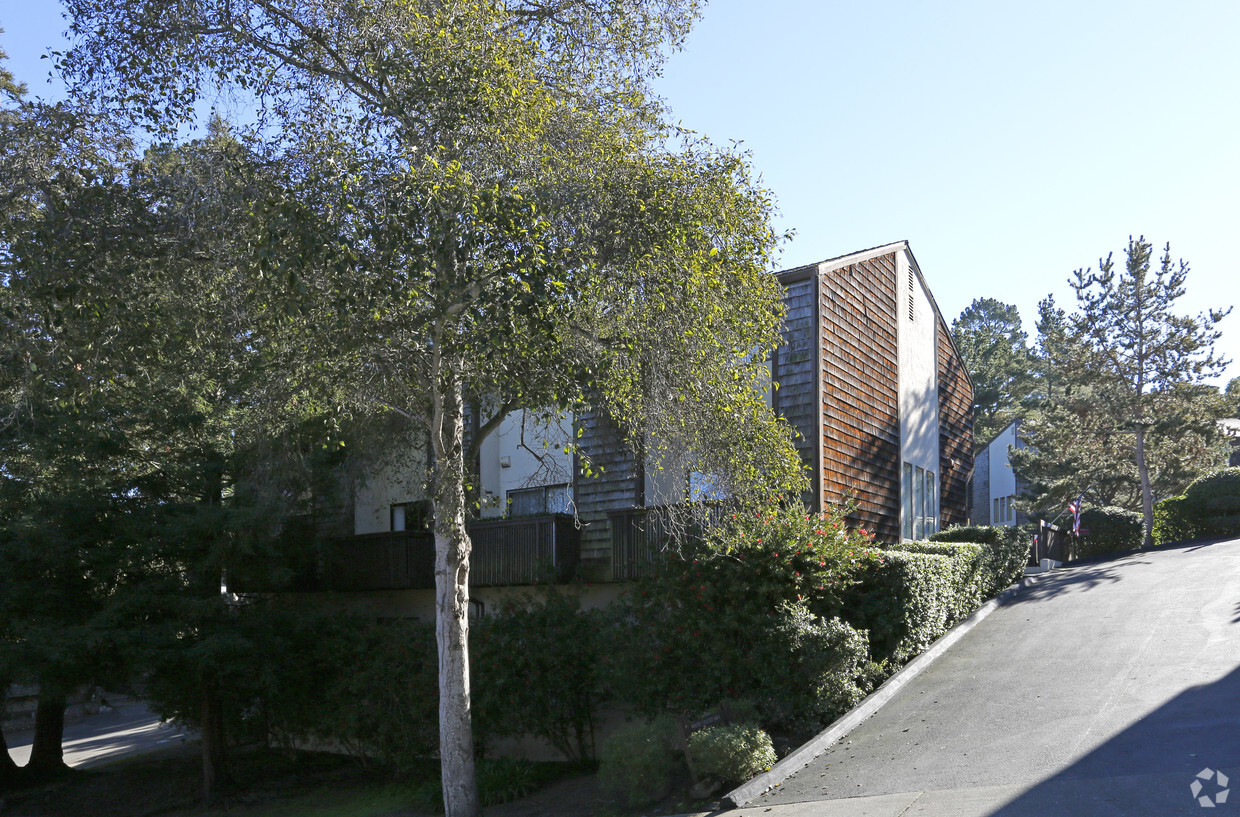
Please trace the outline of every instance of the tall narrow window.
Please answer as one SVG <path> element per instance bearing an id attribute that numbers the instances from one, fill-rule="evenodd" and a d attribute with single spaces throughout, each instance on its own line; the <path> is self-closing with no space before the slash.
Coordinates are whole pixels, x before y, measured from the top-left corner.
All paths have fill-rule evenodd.
<path id="1" fill-rule="evenodd" d="M 938 504 L 938 498 L 935 471 L 926 471 L 926 529 L 925 533 L 927 537 L 938 530 L 938 520 L 937 516 Z"/>
<path id="2" fill-rule="evenodd" d="M 903 538 L 908 539 L 913 539 L 914 528 L 913 473 L 913 466 L 906 461 L 903 465 L 903 476 L 901 487 L 903 514 Z"/>
<path id="3" fill-rule="evenodd" d="M 915 484 L 914 495 L 916 506 L 914 524 L 914 540 L 920 540 L 925 538 L 925 518 L 926 514 L 925 495 L 925 471 L 920 467 L 915 468 Z"/>

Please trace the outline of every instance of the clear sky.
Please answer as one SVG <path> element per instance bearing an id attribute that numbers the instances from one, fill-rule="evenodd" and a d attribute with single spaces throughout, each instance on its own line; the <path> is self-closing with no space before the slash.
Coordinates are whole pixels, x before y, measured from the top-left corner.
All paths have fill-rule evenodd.
<path id="1" fill-rule="evenodd" d="M 657 87 L 683 125 L 721 142 L 741 140 L 781 206 L 778 228 L 797 232 L 779 262 L 783 268 L 907 238 L 945 316 L 950 321 L 976 297 L 987 296 L 1018 305 L 1030 334 L 1037 301 L 1053 292 L 1062 307 L 1074 304 L 1066 277 L 1112 250 L 1121 258 L 1129 234 L 1142 234 L 1192 265 L 1182 312 L 1240 302 L 1240 264 L 1231 245 L 1240 228 L 1240 2 L 1116 0 L 1112 2 L 812 2 L 808 0 L 712 0 L 683 51 L 672 56 Z M 59 5 L 51 0 L 2 0 L 0 19 L 13 70 L 36 93 L 56 93 L 42 82 L 49 64 L 38 55 L 63 45 Z M 1221 351 L 1234 360 L 1222 381 L 1240 375 L 1240 310 L 1223 321 Z"/>

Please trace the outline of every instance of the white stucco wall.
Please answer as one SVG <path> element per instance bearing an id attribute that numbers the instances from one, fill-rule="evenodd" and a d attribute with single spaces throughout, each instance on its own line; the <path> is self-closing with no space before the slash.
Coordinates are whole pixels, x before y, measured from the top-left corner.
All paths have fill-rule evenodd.
<path id="1" fill-rule="evenodd" d="M 562 450 L 573 440 L 573 416 L 522 410 L 509 415 L 497 431 L 485 438 L 480 451 L 480 479 L 483 495 L 482 517 L 502 516 L 505 510 L 508 491 L 540 486 L 572 483 L 573 457 Z"/>
<path id="2" fill-rule="evenodd" d="M 390 531 L 390 509 L 392 505 L 417 501 L 425 498 L 424 489 L 427 479 L 426 465 L 428 461 L 424 445 L 411 440 L 404 440 L 397 443 L 371 466 L 355 488 L 354 499 L 354 531 L 356 535 Z"/>
<path id="3" fill-rule="evenodd" d="M 1010 424 L 987 447 L 990 460 L 989 481 L 992 523 L 998 525 L 1009 525 L 1014 524 L 1015 513 L 1011 514 L 1009 518 L 997 519 L 993 517 L 995 500 L 1014 496 L 1016 492 L 1016 479 L 1008 458 L 1009 448 L 1017 446 L 1016 424 Z"/>
<path id="4" fill-rule="evenodd" d="M 912 290 L 909 289 L 910 264 L 907 253 L 902 250 L 897 253 L 898 371 L 901 438 L 901 460 L 935 473 L 937 501 L 936 510 L 941 504 L 941 475 L 939 471 L 939 432 L 936 342 L 936 315 L 929 296 L 916 273 L 912 275 Z M 909 299 L 911 295 L 913 318 L 909 318 Z"/>

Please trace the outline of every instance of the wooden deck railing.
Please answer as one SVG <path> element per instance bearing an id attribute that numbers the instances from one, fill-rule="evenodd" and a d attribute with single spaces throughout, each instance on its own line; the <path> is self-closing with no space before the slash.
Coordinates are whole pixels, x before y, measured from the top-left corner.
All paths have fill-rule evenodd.
<path id="1" fill-rule="evenodd" d="M 732 506 L 725 502 L 713 501 L 708 503 L 702 503 L 690 511 L 684 508 L 676 509 L 681 517 L 673 519 L 674 510 L 666 506 L 638 507 L 607 512 L 611 535 L 611 557 L 612 579 L 618 581 L 631 580 L 651 575 L 658 571 L 670 548 L 691 547 L 701 542 L 705 531 L 719 522 L 723 515 L 732 512 Z"/>
<path id="2" fill-rule="evenodd" d="M 532 517 L 474 521 L 468 527 L 472 543 L 470 585 L 474 587 L 520 585 L 569 581 L 574 577 L 580 558 L 580 532 L 571 515 L 551 514 Z M 324 579 L 327 586 L 340 590 L 422 589 L 434 587 L 434 542 L 432 533 L 421 531 L 405 531 L 354 536 L 340 541 Z"/>

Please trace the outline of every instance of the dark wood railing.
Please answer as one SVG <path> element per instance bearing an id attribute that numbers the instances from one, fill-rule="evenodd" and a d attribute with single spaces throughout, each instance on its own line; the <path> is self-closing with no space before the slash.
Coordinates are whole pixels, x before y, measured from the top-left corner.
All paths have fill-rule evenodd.
<path id="1" fill-rule="evenodd" d="M 572 515 L 551 514 L 525 518 L 472 521 L 468 527 L 473 546 L 470 575 L 470 586 L 507 586 L 570 581 L 575 575 L 580 558 L 580 532 Z M 434 541 L 431 532 L 407 531 L 361 535 L 342 540 L 334 552 L 323 584 L 337 590 L 421 589 L 434 588 Z"/>
<path id="2" fill-rule="evenodd" d="M 711 501 L 692 508 L 671 508 L 667 506 L 637 507 L 608 512 L 611 540 L 612 580 L 622 581 L 638 579 L 656 573 L 671 549 L 683 550 L 701 543 L 705 531 L 719 522 L 723 515 L 733 512 L 732 506 L 725 502 Z"/>

